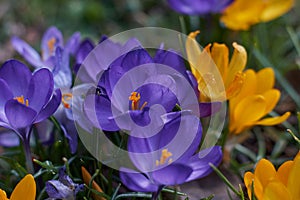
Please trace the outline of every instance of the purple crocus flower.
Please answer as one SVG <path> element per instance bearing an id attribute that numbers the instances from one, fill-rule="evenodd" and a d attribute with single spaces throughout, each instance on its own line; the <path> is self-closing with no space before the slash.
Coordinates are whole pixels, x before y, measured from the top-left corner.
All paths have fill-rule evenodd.
<path id="1" fill-rule="evenodd" d="M 29 142 L 32 125 L 43 121 L 53 114 L 57 109 L 61 101 L 61 93 L 59 89 L 54 90 L 54 86 L 53 75 L 48 69 L 44 68 L 38 70 L 33 73 L 22 63 L 16 60 L 9 60 L 4 63 L 0 69 L 0 92 L 1 90 L 0 99 L 0 125 L 17 133 L 23 141 L 26 155 L 30 157 Z"/>
<path id="2" fill-rule="evenodd" d="M 84 184 L 78 184 L 74 183 L 72 179 L 66 174 L 66 170 L 65 167 L 61 167 L 59 171 L 59 179 L 57 180 L 51 180 L 46 182 L 46 191 L 49 197 L 47 200 L 63 199 L 70 200 L 75 200 L 76 198 L 76 194 L 80 191 L 84 189 Z"/>
<path id="3" fill-rule="evenodd" d="M 221 12 L 234 1 L 232 0 L 168 0 L 168 5 L 174 10 L 179 13 L 185 14 L 188 15 L 203 15 L 211 13 L 219 13 Z"/>
<path id="4" fill-rule="evenodd" d="M 181 86 L 187 81 L 191 88 L 195 88 L 184 66 L 184 61 L 179 55 L 172 51 L 159 50 L 153 59 L 146 50 L 141 48 L 131 51 L 121 56 L 112 63 L 103 73 L 100 79 L 96 90 L 96 94 L 87 96 L 85 100 L 85 112 L 95 126 L 107 131 L 116 131 L 122 129 L 133 131 L 137 126 L 133 125 L 133 127 L 128 124 L 129 116 L 139 127 L 141 126 L 145 129 L 147 125 L 150 131 L 153 128 L 151 124 L 157 126 L 157 123 L 162 123 L 160 116 L 165 112 L 171 112 L 175 105 L 183 99 L 187 100 L 187 97 L 197 96 L 197 93 L 190 94 L 191 90 L 187 90 Z M 219 102 L 199 104 L 197 99 L 193 105 L 189 105 L 183 109 L 200 110 L 200 117 L 209 116 L 220 107 Z M 125 77 L 128 81 L 122 85 L 119 85 L 120 89 L 115 90 L 116 84 Z M 163 66 L 167 66 L 174 71 L 168 73 L 162 74 Z M 144 65 L 147 69 L 142 70 L 138 67 Z M 164 108 L 163 112 L 160 107 L 154 108 L 158 104 Z M 134 84 L 140 84 L 140 87 L 134 88 Z M 133 70 L 137 71 L 133 73 L 126 73 Z M 159 120 L 154 123 L 153 118 Z M 115 92 L 113 95 L 113 89 Z"/>
<path id="5" fill-rule="evenodd" d="M 54 79 L 54 87 L 60 89 L 62 93 L 62 103 L 54 115 L 58 121 L 65 136 L 69 141 L 71 153 L 75 153 L 77 149 L 78 140 L 78 136 L 77 132 L 72 115 L 71 110 L 72 92 L 71 94 L 72 78 L 72 72 L 70 67 L 69 60 L 70 55 L 74 55 L 79 45 L 80 39 L 80 34 L 77 32 L 72 35 L 64 46 L 62 33 L 55 27 L 49 27 L 45 33 L 42 39 L 41 46 L 42 55 L 41 56 L 28 44 L 24 41 L 17 37 L 12 37 L 12 43 L 15 49 L 32 65 L 37 68 L 46 68 L 50 69 L 53 75 Z"/>
<path id="6" fill-rule="evenodd" d="M 148 138 L 134 137 L 130 136 L 128 140 L 128 152 L 131 159 L 138 171 L 121 168 L 120 171 L 120 177 L 123 184 L 133 191 L 144 192 L 153 192 L 153 199 L 156 199 L 156 197 L 163 187 L 167 186 L 176 185 L 191 181 L 205 176 L 212 172 L 212 169 L 209 164 L 219 165 L 222 159 L 222 154 L 221 147 L 217 146 L 214 146 L 196 153 L 199 144 L 201 139 L 202 132 L 201 125 L 197 117 L 186 111 L 167 114 L 166 118 L 168 119 L 161 131 L 154 136 Z M 192 133 L 195 135 L 188 135 Z"/>

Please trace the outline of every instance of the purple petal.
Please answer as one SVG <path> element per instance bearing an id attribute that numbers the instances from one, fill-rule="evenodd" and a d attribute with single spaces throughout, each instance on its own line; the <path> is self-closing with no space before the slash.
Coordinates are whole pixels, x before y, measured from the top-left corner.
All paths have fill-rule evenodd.
<path id="1" fill-rule="evenodd" d="M 102 95 L 92 95 L 87 98 L 86 97 L 84 109 L 88 117 L 90 114 L 88 113 L 91 113 L 91 117 L 96 112 L 98 128 L 100 126 L 101 129 L 108 131 L 115 131 L 119 130 L 119 127 L 118 127 L 113 119 L 112 120 L 113 116 L 111 108 L 111 103 L 108 98 L 107 98 Z M 91 106 L 94 105 L 96 106 Z"/>
<path id="2" fill-rule="evenodd" d="M 5 80 L 0 79 L 0 92 L 1 90 L 0 95 L 0 119 L 2 119 L 2 121 L 6 121 L 6 115 L 5 117 L 4 107 L 6 103 L 8 100 L 13 98 L 13 95 L 9 88 L 9 87 L 6 82 L 3 81 Z"/>
<path id="3" fill-rule="evenodd" d="M 62 97 L 61 92 L 58 88 L 57 90 L 55 90 L 51 98 L 47 104 L 45 105 L 44 106 L 40 112 L 39 111 L 37 118 L 36 116 L 35 123 L 36 123 L 40 122 L 51 116 L 56 111 L 59 106 L 61 102 Z"/>
<path id="4" fill-rule="evenodd" d="M 137 173 L 131 172 L 133 173 L 125 172 L 126 170 L 121 168 L 120 171 L 120 178 L 124 185 L 130 189 L 134 191 L 141 192 L 155 192 L 159 189 L 159 185 L 157 185 L 151 182 L 146 176 L 141 173 Z"/>
<path id="5" fill-rule="evenodd" d="M 79 32 L 75 32 L 69 39 L 66 44 L 64 48 L 64 49 L 68 55 L 69 54 L 74 55 L 77 50 L 78 47 L 80 42 L 80 37 L 81 37 Z"/>
<path id="6" fill-rule="evenodd" d="M 65 199 L 65 198 L 74 196 L 74 194 L 73 190 L 59 181 L 57 180 L 51 180 L 46 182 L 46 191 L 49 197 L 52 198 Z"/>
<path id="7" fill-rule="evenodd" d="M 74 67 L 74 71 L 77 73 L 81 64 L 82 64 L 84 60 L 90 52 L 94 49 L 94 45 L 92 41 L 89 39 L 85 39 L 85 40 L 81 42 L 75 54 L 76 62 L 76 66 Z"/>
<path id="8" fill-rule="evenodd" d="M 19 145 L 20 143 L 19 137 L 18 136 L 15 132 L 8 129 L 6 129 L 0 128 L 0 146 L 7 147 L 14 147 Z"/>
<path id="9" fill-rule="evenodd" d="M 159 170 L 153 172 L 152 175 L 153 180 L 158 184 L 163 185 L 169 186 L 172 185 L 176 185 L 181 184 L 186 182 L 186 181 L 193 171 L 194 170 L 190 167 L 182 164 L 171 164 Z"/>
<path id="10" fill-rule="evenodd" d="M 200 116 L 201 117 L 206 117 L 210 116 L 214 114 L 220 110 L 222 106 L 222 103 L 220 102 L 210 102 L 204 103 L 205 102 L 199 104 Z"/>
<path id="11" fill-rule="evenodd" d="M 25 105 L 20 103 L 16 100 L 10 100 L 6 103 L 5 108 L 5 110 L 6 116 L 11 126 L 15 129 L 19 129 L 27 127 L 31 125 L 32 125 L 33 121 L 36 116 L 37 113 L 32 108 L 28 107 Z"/>
<path id="12" fill-rule="evenodd" d="M 53 77 L 52 73 L 47 69 L 45 68 L 41 68 L 34 73 L 32 78 L 28 89 L 27 97 L 29 101 L 29 106 L 36 110 L 38 113 L 42 109 L 49 100 L 53 92 L 53 85 L 54 87 Z"/>
<path id="13" fill-rule="evenodd" d="M 66 138 L 68 139 L 71 152 L 73 155 L 76 152 L 78 143 L 78 135 L 77 130 L 73 121 L 69 120 L 68 121 L 61 124 L 61 127 L 63 131 Z"/>
<path id="14" fill-rule="evenodd" d="M 17 37 L 13 37 L 11 40 L 13 46 L 17 52 L 23 56 L 26 61 L 27 61 L 32 65 L 37 68 L 43 66 L 43 63 L 39 54 L 28 44 L 24 41 Z"/>
<path id="15" fill-rule="evenodd" d="M 223 154 L 222 156 L 222 151 L 220 146 L 215 146 L 201 151 L 197 154 L 190 158 L 186 163 L 193 169 L 193 173 L 191 175 L 188 179 L 188 181 L 191 181 L 196 179 L 201 178 L 207 175 L 213 171 L 214 170 L 210 167 L 209 163 L 211 163 L 216 166 L 218 166 L 222 160 Z"/>
<path id="16" fill-rule="evenodd" d="M 16 60 L 9 60 L 4 63 L 0 69 L 0 79 L 3 79 L 7 84 L 12 92 L 14 96 L 14 97 L 25 96 L 27 91 L 30 80 L 32 76 L 31 72 L 30 71 L 27 67 L 27 66 L 20 62 Z"/>
<path id="17" fill-rule="evenodd" d="M 43 60 L 49 60 L 47 59 L 55 54 L 56 47 L 63 47 L 63 37 L 61 32 L 55 27 L 51 27 L 44 33 L 41 44 L 41 49 L 43 53 Z"/>
<path id="18" fill-rule="evenodd" d="M 37 123 L 34 125 L 37 132 L 38 138 L 41 143 L 47 145 L 52 144 L 54 141 L 54 134 L 53 130 L 54 124 L 49 120 L 44 120 L 44 121 Z"/>

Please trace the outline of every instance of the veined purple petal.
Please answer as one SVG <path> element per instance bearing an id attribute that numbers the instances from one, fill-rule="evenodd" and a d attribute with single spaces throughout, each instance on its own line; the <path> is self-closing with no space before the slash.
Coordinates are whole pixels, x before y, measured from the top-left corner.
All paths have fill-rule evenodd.
<path id="1" fill-rule="evenodd" d="M 63 38 L 62 34 L 56 27 L 52 26 L 53 27 L 48 28 L 46 32 L 44 33 L 41 44 L 41 49 L 43 53 L 43 55 L 42 56 L 44 61 L 55 54 L 56 47 L 63 47 Z"/>
<path id="2" fill-rule="evenodd" d="M 49 197 L 54 198 L 62 199 L 66 199 L 66 198 L 74 196 L 74 194 L 73 190 L 59 181 L 57 180 L 51 180 L 46 182 L 46 191 Z"/>
<path id="3" fill-rule="evenodd" d="M 3 79 L 7 84 L 15 97 L 25 96 L 26 95 L 28 86 L 32 75 L 29 69 L 22 63 L 16 60 L 9 60 L 4 63 L 0 69 L 0 79 Z"/>
<path id="4" fill-rule="evenodd" d="M 46 68 L 42 68 L 34 72 L 34 73 L 30 82 L 27 95 L 25 96 L 27 97 L 29 102 L 29 106 L 34 109 L 38 112 L 47 104 L 53 92 L 54 83 L 53 80 L 53 76 L 51 72 L 47 69 Z"/>
<path id="5" fill-rule="evenodd" d="M 14 99 L 7 101 L 6 105 L 5 106 L 5 110 L 6 116 L 12 128 L 17 129 L 25 128 L 26 127 L 30 126 L 33 122 L 33 121 L 37 114 L 37 112 L 31 108 L 25 105 L 20 103 L 16 100 L 12 100 Z"/>
<path id="6" fill-rule="evenodd" d="M 158 170 L 151 173 L 151 175 L 155 183 L 159 185 L 176 185 L 181 184 L 186 182 L 186 181 L 193 171 L 194 170 L 190 167 L 186 165 L 180 164 L 171 164 L 159 170 Z"/>
<path id="7" fill-rule="evenodd" d="M 196 179 L 201 178 L 207 175 L 212 172 L 213 169 L 210 167 L 209 163 L 211 163 L 216 166 L 218 166 L 222 160 L 223 154 L 222 156 L 222 151 L 220 146 L 216 146 L 209 148 L 201 151 L 197 154 L 192 157 L 187 161 L 184 163 L 186 163 L 193 169 L 193 173 L 190 176 L 187 181 L 191 181 Z"/>
<path id="8" fill-rule="evenodd" d="M 17 52 L 23 56 L 25 60 L 26 60 L 32 65 L 38 68 L 43 66 L 43 63 L 40 56 L 31 46 L 21 39 L 15 36 L 16 37 L 12 37 L 11 41 L 14 48 Z"/>
<path id="9" fill-rule="evenodd" d="M 150 182 L 149 178 L 145 176 L 145 175 L 141 173 L 137 173 L 133 172 L 132 173 L 128 172 L 125 172 L 126 169 L 122 169 L 121 167 L 120 174 L 120 178 L 124 185 L 130 189 L 134 191 L 145 192 L 156 192 L 159 188 L 159 186 Z"/>
<path id="10" fill-rule="evenodd" d="M 35 123 L 41 122 L 42 121 L 49 117 L 56 111 L 59 106 L 61 102 L 62 97 L 61 92 L 59 89 L 56 89 L 53 93 L 52 97 L 51 98 L 48 103 L 46 103 L 42 109 L 38 114 L 38 115 L 35 120 Z"/>

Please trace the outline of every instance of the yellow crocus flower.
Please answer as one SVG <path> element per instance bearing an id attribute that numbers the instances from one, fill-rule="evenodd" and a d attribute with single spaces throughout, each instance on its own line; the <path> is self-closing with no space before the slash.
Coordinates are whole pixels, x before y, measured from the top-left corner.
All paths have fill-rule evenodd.
<path id="1" fill-rule="evenodd" d="M 246 0 L 236 0 L 227 7 L 224 11 L 222 15 L 221 20 L 225 25 L 227 27 L 234 30 L 249 30 L 250 26 L 261 22 L 265 22 L 270 21 L 281 16 L 287 12 L 292 8 L 294 4 L 294 0 L 254 0 L 250 1 Z"/>
<path id="2" fill-rule="evenodd" d="M 258 163 L 254 172 L 246 172 L 244 175 L 244 182 L 247 188 L 249 199 L 251 200 L 252 194 L 252 183 L 253 185 L 254 193 L 258 200 L 296 200 L 300 199 L 300 182 L 299 178 L 300 174 L 300 151 L 293 160 L 287 161 L 280 166 L 277 171 L 271 162 L 265 159 L 261 159 Z"/>
<path id="3" fill-rule="evenodd" d="M 201 94 L 204 99 L 208 99 L 214 101 L 223 101 L 231 98 L 236 95 L 239 91 L 243 83 L 244 76 L 243 71 L 246 65 L 247 59 L 247 53 L 244 47 L 240 45 L 235 42 L 233 43 L 234 51 L 229 62 L 229 52 L 228 47 L 224 44 L 214 43 L 213 45 L 209 44 L 202 51 L 199 47 L 195 39 L 199 32 L 200 31 L 190 32 L 186 44 L 186 49 L 188 60 L 191 66 L 191 71 L 197 80 L 198 84 L 198 88 Z"/>
<path id="4" fill-rule="evenodd" d="M 28 174 L 17 184 L 11 195 L 10 200 L 34 200 L 36 196 L 36 184 L 34 179 L 32 175 L 30 174 Z M 5 191 L 0 189 L 0 200 L 9 200 L 6 195 Z"/>
<path id="5" fill-rule="evenodd" d="M 290 116 L 290 112 L 287 112 L 283 115 L 278 117 L 262 118 L 266 115 L 273 110 L 280 98 L 280 91 L 273 88 L 275 81 L 275 76 L 274 72 L 272 68 L 265 68 L 256 73 L 254 70 L 250 69 L 245 71 L 245 78 L 244 83 L 238 95 L 237 95 L 229 100 L 229 106 L 230 118 L 229 129 L 231 133 L 238 134 L 251 127 L 255 125 L 262 125 L 269 126 L 279 124 L 286 120 Z"/>

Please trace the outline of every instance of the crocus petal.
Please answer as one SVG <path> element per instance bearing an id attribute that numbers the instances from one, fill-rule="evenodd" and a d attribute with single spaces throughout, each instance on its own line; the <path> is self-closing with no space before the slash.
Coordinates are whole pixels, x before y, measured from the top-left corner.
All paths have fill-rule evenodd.
<path id="1" fill-rule="evenodd" d="M 35 200 L 36 194 L 36 184 L 34 178 L 31 174 L 28 174 L 18 183 L 11 195 L 10 200 L 21 200 L 19 199 L 26 200 Z"/>
<path id="2" fill-rule="evenodd" d="M 272 111 L 275 107 L 279 100 L 280 96 L 280 91 L 276 89 L 269 89 L 269 90 L 263 93 L 262 95 L 264 98 L 266 102 L 266 106 L 265 113 L 266 114 Z"/>
<path id="3" fill-rule="evenodd" d="M 225 78 L 227 74 L 228 69 L 229 57 L 229 51 L 228 47 L 224 44 L 214 43 L 211 50 L 211 54 L 212 58 L 214 61 L 219 70 L 219 71 L 222 76 L 223 80 L 227 80 Z"/>
<path id="4" fill-rule="evenodd" d="M 120 178 L 124 185 L 130 189 L 134 191 L 145 192 L 155 192 L 159 189 L 159 185 L 157 185 L 151 182 L 148 177 L 141 173 L 133 172 L 132 173 L 126 172 L 124 172 L 129 170 L 123 169 L 121 167 L 120 172 Z"/>
<path id="5" fill-rule="evenodd" d="M 300 189 L 299 191 L 300 185 L 299 177 L 300 175 L 300 157 L 298 156 L 294 159 L 294 163 L 291 169 L 288 180 L 287 187 L 290 194 L 293 199 L 300 199 Z"/>
<path id="6" fill-rule="evenodd" d="M 152 172 L 151 176 L 155 182 L 161 185 L 176 185 L 184 183 L 186 181 L 193 171 L 194 170 L 190 167 L 182 164 L 171 164 L 167 166 L 160 169 L 156 171 Z"/>
<path id="7" fill-rule="evenodd" d="M 279 17 L 289 11 L 294 5 L 295 1 L 293 0 L 270 0 L 272 1 L 267 1 L 266 4 L 267 4 L 260 17 L 261 21 L 265 22 L 270 21 L 274 19 Z"/>
<path id="8" fill-rule="evenodd" d="M 0 146 L 9 147 L 14 147 L 19 145 L 20 143 L 18 135 L 13 131 L 5 129 L 6 130 L 1 130 L 0 133 Z"/>
<path id="9" fill-rule="evenodd" d="M 30 82 L 30 84 L 28 90 L 27 97 L 29 101 L 29 106 L 39 112 L 42 108 L 49 100 L 53 92 L 54 83 L 53 80 L 53 76 L 51 72 L 47 69 L 45 68 L 41 68 L 34 73 Z"/>
<path id="10" fill-rule="evenodd" d="M 21 54 L 24 58 L 26 60 L 32 65 L 35 67 L 42 67 L 43 65 L 43 63 L 39 54 L 28 44 L 24 41 L 17 37 L 13 37 L 11 40 L 13 46 L 19 54 Z"/>
<path id="11" fill-rule="evenodd" d="M 290 112 L 286 112 L 284 115 L 276 117 L 265 118 L 256 122 L 255 124 L 258 125 L 270 126 L 279 124 L 287 120 L 291 114 Z"/>
<path id="12" fill-rule="evenodd" d="M 5 110 L 6 116 L 10 124 L 14 129 L 18 129 L 23 128 L 30 126 L 33 122 L 33 121 L 37 114 L 37 112 L 33 110 L 33 109 L 22 104 L 15 100 L 10 100 L 6 103 L 5 108 Z"/>
<path id="13" fill-rule="evenodd" d="M 51 180 L 46 182 L 46 191 L 49 197 L 53 198 L 64 199 L 68 197 L 72 197 L 73 195 L 73 190 L 67 186 L 65 185 L 61 182 L 57 180 Z"/>
<path id="14" fill-rule="evenodd" d="M 285 185 L 278 181 L 274 181 L 267 185 L 265 189 L 264 188 L 264 193 L 262 199 L 265 200 L 283 200 L 281 199 L 288 200 L 292 200 L 292 199 L 288 191 L 285 186 Z M 292 198 L 295 199 L 300 199 L 298 198 Z M 300 189 L 298 188 L 297 188 L 298 190 Z M 299 195 L 298 197 L 300 197 Z"/>
<path id="15" fill-rule="evenodd" d="M 293 166 L 293 161 L 287 161 L 283 163 L 279 168 L 277 172 L 276 176 L 286 187 L 288 182 L 289 176 L 289 174 Z"/>
<path id="16" fill-rule="evenodd" d="M 6 193 L 4 190 L 0 189 L 0 200 L 8 200 Z"/>
<path id="17" fill-rule="evenodd" d="M 200 116 L 201 117 L 207 117 L 212 115 L 216 113 L 221 109 L 222 103 L 220 102 L 207 102 L 203 103 L 205 102 L 199 104 Z"/>
<path id="18" fill-rule="evenodd" d="M 225 87 L 227 88 L 232 81 L 234 80 L 235 76 L 236 73 L 239 72 L 243 71 L 246 65 L 247 59 L 247 53 L 244 47 L 235 42 L 232 44 L 234 48 L 234 51 L 229 64 L 228 68 L 227 79 L 226 77 Z"/>
<path id="19" fill-rule="evenodd" d="M 218 166 L 222 160 L 223 154 L 222 156 L 222 151 L 220 146 L 216 146 L 202 150 L 197 154 L 193 156 L 187 161 L 186 160 L 187 165 L 191 167 L 193 170 L 192 174 L 188 177 L 187 181 L 191 181 L 205 176 L 212 172 L 213 170 L 210 165 L 211 164 L 215 165 L 213 166 Z"/>
<path id="20" fill-rule="evenodd" d="M 256 93 L 258 94 L 262 94 L 267 91 L 273 88 L 275 83 L 275 74 L 273 69 L 271 68 L 265 68 L 257 72 L 256 76 L 257 78 L 257 86 Z"/>
<path id="21" fill-rule="evenodd" d="M 0 79 L 3 79 L 7 84 L 9 86 L 15 97 L 24 96 L 26 95 L 27 89 L 32 75 L 30 71 L 27 66 L 26 66 L 22 63 L 16 60 L 9 60 L 4 63 L 0 69 Z"/>
<path id="22" fill-rule="evenodd" d="M 241 132 L 248 126 L 254 125 L 257 120 L 258 120 L 265 115 L 266 102 L 265 102 L 264 98 L 260 95 L 254 95 L 249 97 L 242 100 L 234 109 L 234 110 L 230 109 L 231 112 L 235 112 L 233 114 L 233 119 L 229 119 L 231 120 L 230 125 L 230 131 L 232 132 L 239 133 Z"/>
<path id="23" fill-rule="evenodd" d="M 8 100 L 13 98 L 13 96 L 12 92 L 11 92 L 9 87 L 6 82 L 3 81 L 5 80 L 0 79 L 0 92 L 1 90 L 0 97 L 0 118 L 2 121 L 6 121 L 6 115 L 5 117 L 4 107 L 6 103 Z"/>
<path id="24" fill-rule="evenodd" d="M 80 39 L 81 36 L 79 32 L 75 32 L 69 39 L 66 43 L 65 47 L 64 45 L 64 50 L 65 50 L 67 54 L 71 54 L 74 55 L 79 45 Z"/>
<path id="25" fill-rule="evenodd" d="M 43 56 L 43 60 L 49 60 L 47 59 L 53 55 L 54 55 L 57 46 L 63 47 L 63 38 L 62 34 L 57 28 L 52 26 L 53 27 L 48 28 L 46 32 L 44 34 L 41 43 L 41 49 L 43 53 L 42 58 Z"/>
<path id="26" fill-rule="evenodd" d="M 268 185 L 270 181 L 274 180 L 276 175 L 276 171 L 272 163 L 269 161 L 265 159 L 261 159 L 258 163 L 255 170 L 254 175 L 254 191 L 256 196 L 260 199 L 263 197 L 263 189 Z"/>
<path id="27" fill-rule="evenodd" d="M 251 200 L 252 194 L 252 186 L 254 179 L 254 174 L 250 172 L 246 172 L 244 175 L 244 182 L 247 189 L 248 196 L 250 200 Z"/>
<path id="28" fill-rule="evenodd" d="M 52 96 L 48 103 L 45 105 L 44 105 L 43 109 L 39 112 L 37 118 L 36 116 L 35 123 L 36 123 L 40 122 L 51 116 L 57 109 L 61 102 L 62 94 L 61 96 L 61 91 L 58 89 L 54 91 Z"/>

